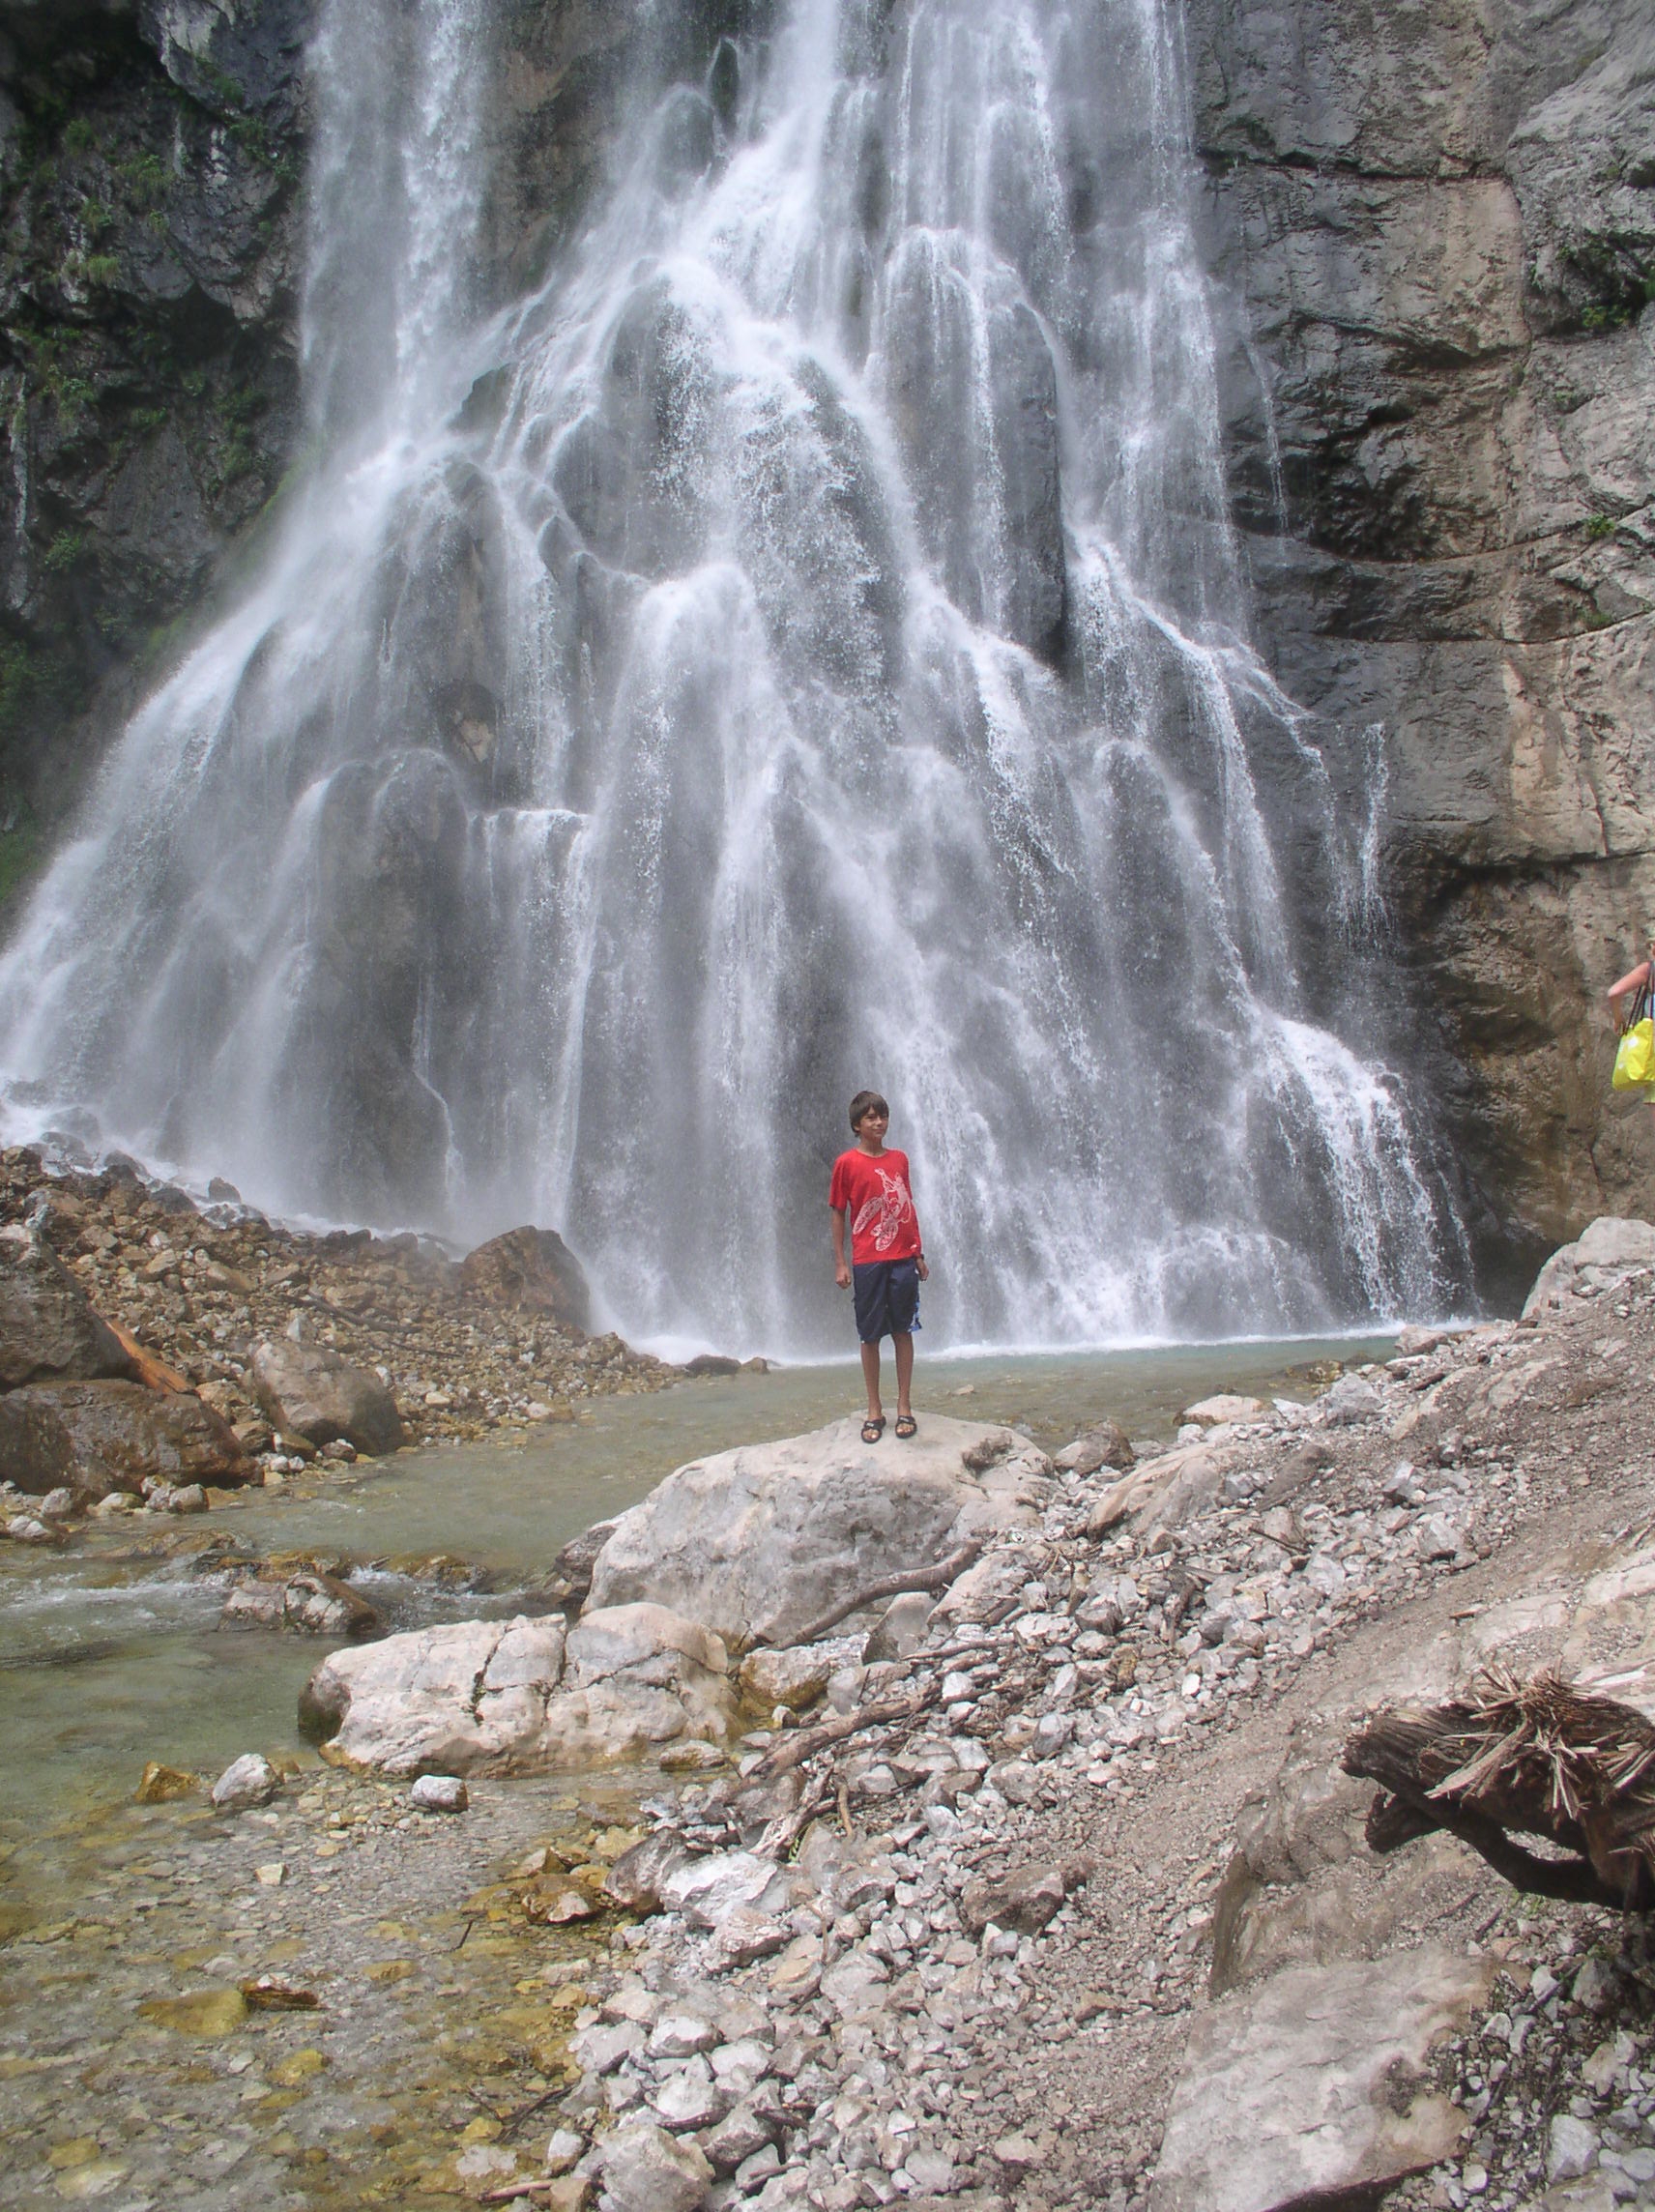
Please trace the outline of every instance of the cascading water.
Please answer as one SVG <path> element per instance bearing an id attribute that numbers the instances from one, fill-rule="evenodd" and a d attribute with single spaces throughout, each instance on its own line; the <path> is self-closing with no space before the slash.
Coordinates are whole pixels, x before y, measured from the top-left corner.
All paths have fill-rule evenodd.
<path id="1" fill-rule="evenodd" d="M 1371 823 L 1245 645 L 1244 593 L 1227 522 L 1208 320 L 1190 227 L 1176 14 L 1155 0 L 803 0 L 771 26 L 720 44 L 701 82 L 645 87 L 602 203 L 532 298 L 484 317 L 460 290 L 481 197 L 488 0 L 330 0 L 315 47 L 318 117 L 305 347 L 319 466 L 251 590 L 133 720 L 0 969 L 0 1051 L 15 1113 L 74 1100 L 112 1142 L 232 1176 L 264 1206 L 484 1233 L 529 1216 L 564 1227 L 623 1326 L 778 1351 L 838 1341 L 823 1197 L 853 1089 L 888 1090 L 932 1252 L 931 1339 L 1032 1343 L 1305 1327 L 1440 1305 L 1453 1289 L 1457 1229 L 1393 1075 L 1364 1054 L 1356 1002 L 1327 987 L 1372 922 Z"/>

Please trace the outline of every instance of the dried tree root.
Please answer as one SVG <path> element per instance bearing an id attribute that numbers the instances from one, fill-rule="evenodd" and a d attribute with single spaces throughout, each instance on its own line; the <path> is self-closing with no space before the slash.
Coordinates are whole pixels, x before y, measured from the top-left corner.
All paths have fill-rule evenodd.
<path id="1" fill-rule="evenodd" d="M 941 1591 L 976 1560 L 982 1549 L 979 1541 L 971 1541 L 935 1567 L 902 1571 L 873 1583 L 801 1630 L 791 1642 L 799 1646 L 818 1641 L 839 1622 L 875 1602 L 909 1593 Z"/>
<path id="2" fill-rule="evenodd" d="M 1380 1785 L 1367 1820 L 1367 1841 L 1377 1852 L 1387 1852 L 1437 1829 L 1456 1835 L 1519 1891 L 1640 1912 L 1655 1907 L 1655 1731 L 1640 1712 L 1543 1673 L 1522 1682 L 1500 1670 L 1490 1670 L 1464 1699 L 1424 1710 L 1383 1711 L 1347 1741 L 1342 1761 L 1345 1771 Z M 1571 1855 L 1561 1860 L 1541 1857 L 1513 1840 L 1513 1831 L 1544 1839 Z"/>
<path id="3" fill-rule="evenodd" d="M 935 1685 L 909 1698 L 879 1701 L 808 1730 L 790 1734 L 769 1752 L 754 1778 L 768 1778 L 790 1770 L 818 1752 L 856 1732 L 889 1722 L 915 1718 L 936 1701 L 941 1691 Z"/>

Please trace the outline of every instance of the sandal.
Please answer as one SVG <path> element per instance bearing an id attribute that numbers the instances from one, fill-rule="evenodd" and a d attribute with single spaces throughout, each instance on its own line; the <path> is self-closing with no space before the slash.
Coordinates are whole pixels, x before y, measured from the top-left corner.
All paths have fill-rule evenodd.
<path id="1" fill-rule="evenodd" d="M 879 1441 L 886 1426 L 884 1415 L 877 1417 L 869 1417 L 864 1420 L 861 1429 L 861 1441 L 866 1444 L 873 1444 Z"/>
<path id="2" fill-rule="evenodd" d="M 893 1433 L 897 1439 L 906 1441 L 916 1436 L 917 1422 L 911 1412 L 897 1414 Z"/>

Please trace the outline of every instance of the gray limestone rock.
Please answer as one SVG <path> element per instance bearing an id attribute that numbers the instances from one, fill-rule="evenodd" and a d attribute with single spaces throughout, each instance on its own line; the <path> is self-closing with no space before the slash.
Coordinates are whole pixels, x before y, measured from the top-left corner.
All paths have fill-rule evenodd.
<path id="1" fill-rule="evenodd" d="M 785 1643 L 839 1601 L 900 1568 L 933 1566 L 970 1536 L 1007 1527 L 1032 1527 L 1051 1490 L 1050 1462 L 1015 1432 L 932 1416 L 896 1461 L 889 1446 L 863 1446 L 855 1418 L 774 1443 L 743 1446 L 679 1469 L 645 1500 L 619 1518 L 595 1565 L 589 1609 L 647 1598 L 706 1622 L 729 1641 Z"/>
<path id="2" fill-rule="evenodd" d="M 1602 1290 L 1629 1272 L 1655 1267 L 1655 1226 L 1639 1218 L 1601 1216 L 1591 1221 L 1577 1239 L 1558 1248 L 1544 1265 L 1523 1308 L 1523 1321 L 1531 1322 L 1558 1308 L 1581 1290 Z"/>
<path id="3" fill-rule="evenodd" d="M 44 1237 L 17 1227 L 0 1234 L 0 1390 L 9 1391 L 32 1382 L 129 1377 L 131 1361 L 112 1331 L 92 1307 L 83 1290 Z"/>
<path id="4" fill-rule="evenodd" d="M 728 1729 L 736 1706 L 721 1644 L 695 1624 L 657 1607 L 634 1605 L 591 1615 L 570 1634 L 559 1617 L 460 1622 L 394 1636 L 365 1647 L 334 1652 L 314 1672 L 300 1698 L 300 1723 L 305 1732 L 330 1744 L 330 1756 L 340 1763 L 392 1774 L 528 1772 L 637 1758 L 683 1738 L 719 1738 Z"/>
<path id="5" fill-rule="evenodd" d="M 1452 2155 L 1469 2127 L 1464 2112 L 1428 2085 L 1424 2068 L 1431 2046 L 1462 2024 L 1491 1988 L 1495 1963 L 1422 1948 L 1374 1961 L 1288 1969 L 1248 1994 L 1228 1997 L 1196 2018 L 1168 2117 L 1149 2200 L 1151 2212 L 1271 2212 L 1308 2202 L 1355 2199 Z"/>
<path id="6" fill-rule="evenodd" d="M 377 1378 L 326 1348 L 281 1339 L 264 1339 L 255 1348 L 251 1369 L 258 1405 L 278 1431 L 293 1432 L 318 1446 L 343 1437 L 359 1451 L 376 1455 L 396 1449 L 406 1438 L 392 1393 Z"/>
<path id="7" fill-rule="evenodd" d="M 1649 749 L 1655 364 L 1645 306 L 1655 269 L 1655 194 L 1645 177 L 1655 121 L 1649 14 L 1633 0 L 1554 11 L 1456 0 L 1413 15 L 1345 0 L 1195 0 L 1185 14 L 1197 143 L 1207 163 L 1203 212 L 1233 512 L 1245 536 L 1262 648 L 1350 795 L 1382 788 L 1388 909 L 1421 1014 L 1411 1048 L 1436 1089 L 1479 1253 L 1512 1291 L 1545 1247 L 1647 1188 L 1655 1149 L 1648 1116 L 1611 1095 L 1602 988 L 1637 957 L 1655 885 L 1648 830 L 1655 791 Z M 1314 866 L 1289 888 L 1310 969 L 1329 885 Z"/>
<path id="8" fill-rule="evenodd" d="M 600 2145 L 600 2212 L 699 2212 L 713 2182 L 713 2168 L 696 2143 L 677 2139 L 663 2129 L 642 2121 L 630 2121 L 616 2129 Z"/>
<path id="9" fill-rule="evenodd" d="M 1054 1464 L 1060 1470 L 1087 1476 L 1105 1467 L 1123 1472 L 1132 1467 L 1136 1456 L 1125 1431 L 1117 1422 L 1106 1420 L 1096 1424 L 1073 1442 L 1055 1455 Z"/>
<path id="10" fill-rule="evenodd" d="M 249 1753 L 241 1756 L 226 1768 L 214 1785 L 211 1795 L 215 1809 L 221 1812 L 235 1812 L 266 1804 L 279 1790 L 279 1778 L 276 1770 L 261 1754 Z"/>

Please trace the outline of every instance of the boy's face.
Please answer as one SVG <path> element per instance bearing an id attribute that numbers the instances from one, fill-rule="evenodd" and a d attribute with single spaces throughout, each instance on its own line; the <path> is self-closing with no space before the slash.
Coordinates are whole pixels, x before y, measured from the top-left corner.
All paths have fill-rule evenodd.
<path id="1" fill-rule="evenodd" d="M 874 1107 L 865 1112 L 856 1126 L 856 1134 L 859 1142 L 877 1149 L 882 1144 L 888 1125 L 888 1115 Z"/>

